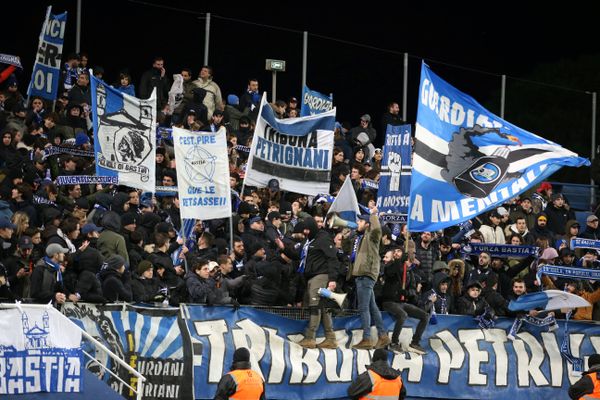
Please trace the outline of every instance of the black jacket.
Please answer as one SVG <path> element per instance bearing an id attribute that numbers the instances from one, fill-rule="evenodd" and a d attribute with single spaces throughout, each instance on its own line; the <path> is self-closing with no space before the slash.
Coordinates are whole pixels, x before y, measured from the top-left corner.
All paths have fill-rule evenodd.
<path id="1" fill-rule="evenodd" d="M 407 267 L 406 278 L 406 282 L 403 290 L 403 281 L 404 273 L 403 260 L 395 260 L 395 261 L 385 266 L 384 271 L 385 282 L 382 291 L 382 302 L 405 302 L 416 305 L 418 300 L 417 296 L 416 287 L 418 280 L 412 271 Z"/>
<path id="2" fill-rule="evenodd" d="M 316 223 L 313 219 L 309 218 L 305 222 L 310 231 L 309 238 L 314 238 L 313 242 L 309 245 L 304 274 L 306 281 L 320 274 L 328 274 L 330 281 L 336 281 L 339 273 L 339 262 L 337 256 L 337 252 L 332 237 L 324 229 L 318 229 Z M 301 250 L 305 242 L 300 247 Z"/>
<path id="3" fill-rule="evenodd" d="M 161 286 L 160 282 L 156 278 L 148 279 L 143 279 L 138 276 L 134 276 L 131 282 L 131 285 L 133 297 L 133 301 L 138 302 L 150 302 L 157 301 L 162 299 L 156 297 L 159 293 Z"/>
<path id="4" fill-rule="evenodd" d="M 352 399 L 358 399 L 366 395 L 372 391 L 373 387 L 369 373 L 370 372 L 365 371 L 356 378 L 347 389 L 348 396 Z M 371 370 L 387 380 L 392 380 L 400 376 L 400 372 L 389 365 L 387 361 L 380 360 L 382 361 L 377 361 L 366 367 L 367 370 Z M 398 399 L 403 400 L 407 395 L 405 386 L 403 383 Z"/>
<path id="5" fill-rule="evenodd" d="M 467 293 L 458 299 L 456 303 L 456 310 L 457 314 L 474 316 L 478 316 L 484 313 L 489 306 L 483 296 L 481 295 L 476 299 L 472 299 Z"/>
<path id="6" fill-rule="evenodd" d="M 131 302 L 133 298 L 131 287 L 131 279 L 129 271 L 125 271 L 121 276 L 116 270 L 109 268 L 100 271 L 99 276 L 102 283 L 102 289 L 104 297 L 110 302 L 122 301 Z"/>

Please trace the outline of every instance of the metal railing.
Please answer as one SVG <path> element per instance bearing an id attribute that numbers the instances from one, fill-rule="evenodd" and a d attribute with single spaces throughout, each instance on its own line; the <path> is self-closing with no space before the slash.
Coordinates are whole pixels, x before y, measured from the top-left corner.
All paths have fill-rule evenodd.
<path id="1" fill-rule="evenodd" d="M 49 310 L 62 318 L 62 320 L 80 330 L 83 336 L 93 344 L 96 348 L 105 352 L 111 358 L 130 373 L 137 378 L 136 388 L 134 388 L 114 373 L 105 365 L 86 351 L 82 350 L 83 354 L 84 354 L 99 365 L 101 366 L 102 370 L 107 372 L 136 394 L 136 400 L 141 400 L 143 393 L 143 385 L 146 380 L 146 378 L 103 344 L 96 339 L 67 317 L 60 312 L 50 304 L 45 305 L 41 304 L 23 304 L 19 303 L 15 304 L 9 303 L 0 303 L 0 308 L 14 308 L 18 309 L 27 308 L 39 308 Z"/>

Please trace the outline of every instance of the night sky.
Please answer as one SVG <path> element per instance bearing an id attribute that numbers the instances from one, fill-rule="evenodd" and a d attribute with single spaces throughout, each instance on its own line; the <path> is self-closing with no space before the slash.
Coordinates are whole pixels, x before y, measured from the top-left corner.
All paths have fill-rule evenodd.
<path id="1" fill-rule="evenodd" d="M 181 67 L 188 66 L 197 74 L 202 63 L 204 52 L 204 12 L 213 12 L 209 64 L 215 69 L 215 79 L 225 96 L 230 93 L 241 94 L 249 77 L 258 77 L 262 89 L 271 90 L 271 74 L 264 70 L 266 57 L 287 60 L 287 71 L 278 75 L 277 97 L 287 100 L 291 96 L 301 97 L 302 30 L 309 31 L 307 84 L 310 88 L 325 93 L 333 93 L 339 120 L 356 124 L 363 113 L 370 113 L 378 130 L 380 116 L 389 100 L 402 101 L 403 52 L 410 53 L 409 71 L 408 121 L 415 122 L 420 62 L 424 57 L 436 73 L 461 90 L 471 95 L 497 113 L 500 77 L 488 74 L 506 74 L 510 77 L 532 79 L 540 66 L 577 60 L 581 56 L 598 54 L 598 45 L 595 14 L 585 9 L 590 3 L 569 10 L 546 3 L 512 2 L 484 2 L 469 6 L 452 2 L 421 2 L 400 6 L 365 3 L 359 6 L 337 5 L 322 9 L 307 9 L 308 2 L 296 2 L 293 8 L 284 3 L 264 9 L 234 7 L 224 3 L 213 9 L 204 8 L 205 2 L 155 0 L 139 1 L 83 1 L 81 50 L 89 54 L 90 64 L 104 66 L 106 80 L 113 84 L 120 70 L 129 69 L 137 88 L 142 72 L 150 67 L 154 55 L 164 56 L 168 73 L 177 73 Z M 5 27 L 0 52 L 19 55 L 25 68 L 20 80 L 23 92 L 28 82 L 46 6 L 52 3 L 54 14 L 69 11 L 65 54 L 75 49 L 76 0 L 11 2 L 3 22 Z M 389 50 L 383 51 L 327 39 L 323 36 Z M 195 11 L 193 13 L 153 7 L 143 3 L 149 3 Z M 574 89 L 592 91 L 599 89 L 596 84 L 587 83 Z M 282 30 L 238 22 L 233 19 L 286 28 Z M 537 130 L 535 117 L 523 129 Z M 481 73 L 445 65 L 440 62 L 486 72 Z M 555 84 L 553 76 L 544 76 L 544 83 Z M 590 69 L 587 74 L 597 75 L 598 69 Z M 510 121 L 510 108 L 507 104 L 507 117 Z M 541 88 L 531 84 L 533 91 Z"/>

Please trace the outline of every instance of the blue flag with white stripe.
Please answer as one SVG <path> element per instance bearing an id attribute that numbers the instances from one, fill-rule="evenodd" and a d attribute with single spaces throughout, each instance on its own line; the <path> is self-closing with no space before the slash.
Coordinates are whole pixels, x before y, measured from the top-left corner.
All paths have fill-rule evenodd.
<path id="1" fill-rule="evenodd" d="M 410 192 L 412 148 L 411 143 L 411 125 L 406 125 L 396 126 L 388 125 L 386 135 L 385 143 L 383 149 L 383 156 L 381 169 L 381 173 L 377 195 L 377 207 L 380 212 L 406 215 L 408 211 L 408 205 Z"/>
<path id="2" fill-rule="evenodd" d="M 316 91 L 310 89 L 306 86 L 304 86 L 303 91 L 300 115 L 301 117 L 312 115 L 320 114 L 329 111 L 333 108 L 333 100 L 332 96 L 325 95 Z"/>
<path id="3" fill-rule="evenodd" d="M 420 84 L 408 225 L 411 231 L 430 231 L 437 230 L 463 222 L 494 208 L 545 179 L 563 166 L 577 167 L 590 164 L 588 160 L 554 143 L 518 127 L 498 117 L 481 106 L 476 100 L 453 87 L 436 75 L 423 62 Z"/>
<path id="4" fill-rule="evenodd" d="M 29 97 L 34 96 L 38 96 L 51 101 L 56 100 L 58 90 L 65 32 L 67 12 L 57 15 L 51 14 L 51 5 L 47 9 L 46 15 L 40 35 L 38 49 L 35 63 L 33 67 L 32 76 L 27 93 Z"/>
<path id="5" fill-rule="evenodd" d="M 156 159 L 156 131 L 155 127 L 156 115 L 156 93 L 155 89 L 149 99 L 142 100 L 118 91 L 101 80 L 94 77 L 90 71 L 94 140 L 94 149 L 96 157 L 96 174 L 100 176 L 117 177 L 119 184 L 124 185 L 154 193 L 156 185 L 155 177 Z"/>

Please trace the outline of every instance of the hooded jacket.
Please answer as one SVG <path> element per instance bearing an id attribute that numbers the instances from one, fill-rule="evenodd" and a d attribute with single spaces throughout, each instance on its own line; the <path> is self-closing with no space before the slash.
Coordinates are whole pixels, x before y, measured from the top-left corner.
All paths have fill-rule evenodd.
<path id="1" fill-rule="evenodd" d="M 331 236 L 324 229 L 319 229 L 313 218 L 308 218 L 304 221 L 310 232 L 308 238 L 301 244 L 299 251 L 307 240 L 312 240 L 309 246 L 304 273 L 305 279 L 308 280 L 320 274 L 328 274 L 330 281 L 336 281 L 338 277 L 339 266 L 339 262 L 337 258 L 337 252 Z"/>
<path id="2" fill-rule="evenodd" d="M 102 291 L 105 298 L 110 302 L 124 301 L 129 302 L 133 301 L 133 296 L 131 288 L 131 277 L 129 271 L 125 271 L 123 274 L 119 274 L 119 272 L 112 268 L 108 267 L 99 271 L 99 277 L 102 284 Z"/>
<path id="3" fill-rule="evenodd" d="M 433 289 L 428 291 L 423 294 L 421 300 L 424 305 L 433 293 L 435 289 L 435 292 L 437 299 L 435 303 L 434 302 L 435 312 L 439 314 L 450 314 L 454 313 L 454 303 L 455 299 L 451 291 L 451 286 L 452 280 L 448 274 L 444 272 L 438 272 L 434 274 L 432 282 Z M 448 287 L 445 293 L 441 292 L 440 285 L 443 283 L 448 283 Z M 445 310 L 444 307 L 444 302 L 445 304 Z"/>
<path id="4" fill-rule="evenodd" d="M 121 229 L 121 223 L 120 216 L 115 212 L 109 210 L 102 218 L 101 224 L 105 229 L 101 232 L 97 242 L 98 249 L 105 258 L 107 258 L 114 254 L 121 255 L 129 266 L 129 258 L 125 240 L 122 235 L 118 233 Z"/>

